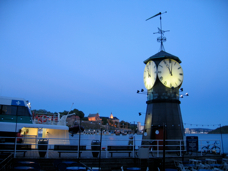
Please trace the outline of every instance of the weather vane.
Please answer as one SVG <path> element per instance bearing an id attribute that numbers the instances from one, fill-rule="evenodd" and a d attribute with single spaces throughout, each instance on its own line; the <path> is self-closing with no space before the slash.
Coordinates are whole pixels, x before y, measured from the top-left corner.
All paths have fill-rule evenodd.
<path id="1" fill-rule="evenodd" d="M 146 21 L 155 17 L 159 15 L 160 15 L 160 28 L 158 28 L 158 32 L 152 33 L 155 34 L 160 34 L 160 35 L 157 39 L 157 41 L 161 43 L 160 50 L 161 52 L 162 50 L 165 51 L 163 43 L 164 42 L 166 41 L 166 36 L 165 38 L 164 33 L 170 31 L 168 30 L 162 30 L 162 19 L 161 15 L 165 13 L 167 13 L 167 11 L 166 11 L 162 13 L 160 12 L 157 14 L 147 19 L 146 20 Z"/>

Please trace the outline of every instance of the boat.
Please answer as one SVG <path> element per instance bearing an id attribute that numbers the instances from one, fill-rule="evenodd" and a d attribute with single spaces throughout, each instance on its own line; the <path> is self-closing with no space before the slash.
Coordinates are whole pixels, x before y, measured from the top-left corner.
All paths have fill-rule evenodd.
<path id="1" fill-rule="evenodd" d="M 121 132 L 121 134 L 125 136 L 126 135 L 128 134 L 125 132 Z"/>
<path id="2" fill-rule="evenodd" d="M 115 133 L 115 135 L 119 136 L 121 134 L 119 130 L 116 130 Z"/>
<path id="3" fill-rule="evenodd" d="M 37 144 L 40 139 L 45 139 L 45 138 L 49 139 L 49 144 L 70 144 L 69 139 L 69 128 L 66 124 L 66 120 L 67 116 L 66 115 L 60 118 L 60 115 L 58 115 L 58 120 L 54 119 L 56 123 L 49 122 L 49 116 L 42 116 L 42 122 L 40 122 L 40 119 L 36 118 L 34 114 L 31 113 L 31 106 L 30 102 L 22 98 L 18 98 L 0 97 L 0 138 L 1 142 L 14 142 L 17 134 L 21 129 L 21 134 L 23 138 L 23 143 L 33 144 Z"/>

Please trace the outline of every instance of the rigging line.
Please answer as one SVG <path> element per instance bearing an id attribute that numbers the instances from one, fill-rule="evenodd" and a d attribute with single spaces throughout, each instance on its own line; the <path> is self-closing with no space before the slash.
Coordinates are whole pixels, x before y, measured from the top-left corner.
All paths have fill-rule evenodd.
<path id="1" fill-rule="evenodd" d="M 201 126 L 199 125 L 206 126 L 211 126 L 222 125 L 220 124 L 197 124 L 187 123 L 183 123 L 186 124 L 191 125 L 195 125 L 199 126 L 197 125 Z"/>

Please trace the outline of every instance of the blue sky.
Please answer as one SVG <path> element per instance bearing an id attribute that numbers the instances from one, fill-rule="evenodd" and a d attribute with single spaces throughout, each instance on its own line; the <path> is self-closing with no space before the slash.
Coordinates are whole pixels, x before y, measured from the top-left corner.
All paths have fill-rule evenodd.
<path id="1" fill-rule="evenodd" d="M 194 127 L 202 125 L 208 125 L 212 128 L 216 128 L 218 124 L 228 125 L 227 103 L 228 99 L 227 87 L 228 83 L 228 57 L 227 53 L 228 37 L 228 0 L 217 1 L 213 0 L 172 0 L 149 0 L 118 0 L 69 0 L 65 1 L 59 0 L 41 0 L 37 1 L 25 0 L 1 0 L 0 5 L 0 57 L 1 61 L 0 74 L 1 79 L 0 86 L 0 96 L 19 97 L 30 100 L 33 109 L 45 109 L 52 112 L 59 112 L 70 109 L 73 102 L 73 107 L 83 111 L 87 117 L 90 113 L 98 112 L 102 116 L 109 116 L 111 112 L 121 120 L 132 122 L 140 121 L 143 125 L 145 115 L 138 116 L 139 112 L 146 113 L 146 95 L 136 94 L 136 90 L 144 88 L 143 79 L 143 72 L 145 65 L 143 61 L 159 51 L 159 44 L 156 40 L 158 36 L 154 34 L 159 26 L 159 17 L 146 21 L 146 19 L 160 12 L 168 11 L 162 16 L 164 30 L 171 30 L 165 34 L 168 41 L 164 43 L 165 51 L 179 57 L 182 61 L 181 65 L 184 73 L 184 80 L 183 84 L 184 92 L 188 92 L 190 96 L 181 99 L 181 108 L 183 120 L 185 127 Z"/>

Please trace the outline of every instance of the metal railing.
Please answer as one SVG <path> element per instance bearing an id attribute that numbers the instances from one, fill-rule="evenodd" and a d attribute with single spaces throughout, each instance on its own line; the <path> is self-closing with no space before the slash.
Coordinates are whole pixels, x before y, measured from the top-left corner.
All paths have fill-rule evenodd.
<path id="1" fill-rule="evenodd" d="M 0 170 L 2 171 L 6 171 L 11 169 L 11 164 L 13 160 L 13 154 L 12 154 L 5 156 L 5 157 L 0 163 Z"/>
<path id="2" fill-rule="evenodd" d="M 0 151 L 9 152 L 13 152 L 15 158 L 18 152 L 35 151 L 42 152 L 46 152 L 46 157 L 49 158 L 49 152 L 54 150 L 55 145 L 76 145 L 80 144 L 80 146 L 86 146 L 86 150 L 80 150 L 80 148 L 77 148 L 77 158 L 80 158 L 80 153 L 84 153 L 99 152 L 103 153 L 103 157 L 109 158 L 109 153 L 112 152 L 108 150 L 108 146 L 132 146 L 132 150 L 128 152 L 132 152 L 132 158 L 136 157 L 140 147 L 141 148 L 147 148 L 151 158 L 152 157 L 161 157 L 163 152 L 163 140 L 154 140 L 150 139 L 146 140 L 136 140 L 135 138 L 126 140 L 102 140 L 101 145 L 91 145 L 91 139 L 87 138 L 74 138 L 70 139 L 56 138 L 48 138 L 26 137 L 22 137 L 24 138 L 18 137 L 4 137 L 0 137 Z M 182 140 L 165 140 L 165 149 L 166 156 L 170 156 L 170 157 L 179 155 L 181 157 L 186 151 L 186 142 Z M 208 141 L 212 142 L 218 141 L 217 146 L 221 149 L 221 144 L 220 140 L 199 140 L 199 144 L 197 153 L 203 155 L 201 150 L 205 145 Z M 42 144 L 38 142 L 42 139 L 47 140 L 47 144 Z M 101 148 L 98 150 L 93 150 L 91 146 L 98 146 Z M 22 143 L 17 142 L 18 139 L 23 139 Z M 7 142 L 2 139 L 11 139 L 11 141 Z M 129 151 L 123 150 L 124 151 L 118 150 L 119 153 L 123 152 L 127 152 Z M 42 149 L 42 145 L 46 147 L 45 149 Z M 62 152 L 68 152 L 66 149 L 66 151 L 62 150 Z M 221 155 L 221 150 L 219 152 Z M 60 142 L 62 143 L 55 143 Z"/>

